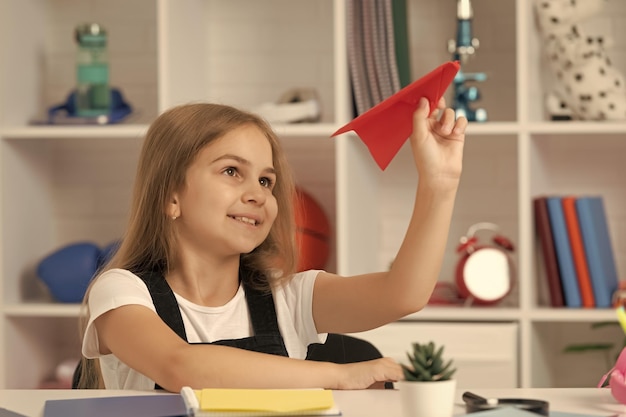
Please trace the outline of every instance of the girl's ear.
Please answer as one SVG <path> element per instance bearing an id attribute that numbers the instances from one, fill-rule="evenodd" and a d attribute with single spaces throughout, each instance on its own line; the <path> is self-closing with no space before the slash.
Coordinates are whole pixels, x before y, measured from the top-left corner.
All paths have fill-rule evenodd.
<path id="1" fill-rule="evenodd" d="M 180 217 L 181 213 L 180 206 L 178 202 L 178 198 L 176 193 L 174 193 L 170 199 L 166 206 L 166 213 L 170 218 L 175 219 L 179 217 Z"/>

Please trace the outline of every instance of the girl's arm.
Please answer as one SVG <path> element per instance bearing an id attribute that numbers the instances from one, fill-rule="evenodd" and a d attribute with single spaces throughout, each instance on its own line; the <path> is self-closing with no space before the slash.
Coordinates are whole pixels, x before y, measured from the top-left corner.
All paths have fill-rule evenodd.
<path id="1" fill-rule="evenodd" d="M 169 391 L 178 392 L 184 385 L 197 389 L 215 387 L 244 388 L 304 388 L 359 389 L 366 388 L 377 382 L 398 380 L 403 378 L 402 369 L 392 360 L 387 358 L 345 365 L 301 360 L 248 351 L 242 349 L 216 345 L 188 344 L 172 331 L 152 310 L 140 305 L 126 305 L 106 312 L 95 320 L 101 354 L 113 353 L 119 359 L 137 371 L 147 376 Z"/>
<path id="2" fill-rule="evenodd" d="M 456 120 L 453 109 L 444 109 L 441 118 L 437 119 L 438 110 L 429 116 L 428 100 L 422 99 L 414 115 L 414 129 L 410 139 L 414 159 L 419 175 L 413 211 L 405 237 L 391 268 L 388 272 L 383 272 L 350 277 L 341 277 L 326 273 L 319 273 L 314 287 L 313 306 L 314 318 L 318 332 L 356 332 L 374 328 L 420 310 L 425 306 L 433 290 L 439 275 L 449 232 L 449 228 L 462 167 L 462 154 L 467 121 L 464 117 Z"/>

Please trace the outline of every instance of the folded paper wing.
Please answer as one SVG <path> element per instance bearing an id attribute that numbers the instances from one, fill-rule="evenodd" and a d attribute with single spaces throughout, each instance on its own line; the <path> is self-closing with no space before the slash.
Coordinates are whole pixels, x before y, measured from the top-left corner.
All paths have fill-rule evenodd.
<path id="1" fill-rule="evenodd" d="M 381 169 L 384 170 L 411 134 L 413 127 L 413 114 L 421 97 L 427 97 L 431 110 L 436 109 L 438 103 L 460 68 L 458 61 L 443 64 L 421 78 L 415 81 L 362 114 L 332 134 L 331 137 L 353 130 L 367 146 L 371 154 Z"/>

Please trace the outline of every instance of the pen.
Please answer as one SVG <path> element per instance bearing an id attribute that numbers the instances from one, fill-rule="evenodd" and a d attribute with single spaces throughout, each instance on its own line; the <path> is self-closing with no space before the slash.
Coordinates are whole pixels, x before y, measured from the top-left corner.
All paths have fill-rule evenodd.
<path id="1" fill-rule="evenodd" d="M 199 402 L 197 397 L 193 389 L 189 386 L 185 386 L 181 389 L 180 393 L 186 406 L 188 417 L 194 417 L 195 413 L 199 408 Z"/>
<path id="2" fill-rule="evenodd" d="M 624 306 L 619 306 L 616 310 L 617 316 L 620 324 L 625 334 L 626 332 L 626 312 L 624 308 Z"/>

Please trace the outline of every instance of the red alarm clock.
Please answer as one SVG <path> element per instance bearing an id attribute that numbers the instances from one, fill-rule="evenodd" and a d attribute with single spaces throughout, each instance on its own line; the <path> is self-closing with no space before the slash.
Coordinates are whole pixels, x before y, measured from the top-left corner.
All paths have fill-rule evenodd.
<path id="1" fill-rule="evenodd" d="M 477 304 L 488 305 L 497 303 L 509 294 L 513 286 L 514 280 L 514 270 L 510 254 L 514 249 L 513 245 L 510 240 L 498 233 L 499 227 L 492 223 L 483 222 L 472 225 L 469 229 L 466 236 L 462 237 L 456 251 L 461 255 L 456 268 L 456 284 L 460 296 Z M 492 236 L 492 242 L 488 244 L 479 242 L 477 233 L 482 230 L 488 230 Z"/>

